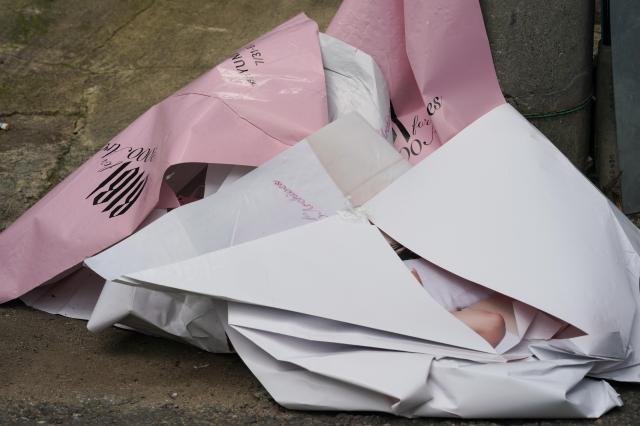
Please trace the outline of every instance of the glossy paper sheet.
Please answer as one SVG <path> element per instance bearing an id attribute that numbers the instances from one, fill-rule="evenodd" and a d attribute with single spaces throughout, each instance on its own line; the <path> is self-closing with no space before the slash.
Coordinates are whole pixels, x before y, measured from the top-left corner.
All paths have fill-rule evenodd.
<path id="1" fill-rule="evenodd" d="M 88 257 L 131 234 L 159 202 L 163 175 L 170 165 L 189 162 L 234 164 L 256 166 L 285 150 L 327 123 L 326 89 L 316 24 L 303 15 L 299 15 L 236 52 L 232 57 L 146 112 L 43 198 L 0 235 L 0 257 L 4 266 L 0 269 L 0 303 L 18 297 L 40 284 L 59 277 Z"/>
<path id="2" fill-rule="evenodd" d="M 496 106 L 505 102 L 499 87 L 494 68 L 480 8 L 478 1 L 456 0 L 413 0 L 377 1 L 345 0 L 328 28 L 327 33 L 360 49 L 372 56 L 384 74 L 390 91 L 395 147 L 413 164 L 419 162 L 469 124 Z"/>

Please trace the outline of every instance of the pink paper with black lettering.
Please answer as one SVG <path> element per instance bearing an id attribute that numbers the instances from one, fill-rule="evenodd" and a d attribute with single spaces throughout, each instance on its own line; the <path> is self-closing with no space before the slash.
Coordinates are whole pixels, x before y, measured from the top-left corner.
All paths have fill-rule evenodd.
<path id="1" fill-rule="evenodd" d="M 417 163 L 482 115 L 505 102 L 499 87 L 479 4 L 476 0 L 412 0 L 378 1 L 344 0 L 326 32 L 348 43 L 371 55 L 380 67 L 388 83 L 392 107 L 392 127 L 395 134 L 394 145 L 413 164 Z"/>
<path id="2" fill-rule="evenodd" d="M 171 202 L 160 190 L 165 170 L 172 164 L 192 162 L 233 164 L 256 166 L 268 160 L 326 124 L 328 120 L 324 75 L 316 24 L 303 15 L 299 15 L 236 52 L 233 56 L 173 95 L 150 109 L 113 139 L 102 149 L 51 191 L 0 235 L 0 303 L 20 296 L 38 285 L 63 275 L 82 261 L 131 234 L 156 205 Z"/>

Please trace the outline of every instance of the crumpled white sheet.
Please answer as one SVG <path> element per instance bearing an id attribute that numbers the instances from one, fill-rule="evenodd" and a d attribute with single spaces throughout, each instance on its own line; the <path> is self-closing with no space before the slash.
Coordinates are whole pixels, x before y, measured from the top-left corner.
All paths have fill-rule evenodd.
<path id="1" fill-rule="evenodd" d="M 117 281 L 142 287 L 161 288 L 201 295 L 227 302 L 225 329 L 235 349 L 277 402 L 296 409 L 384 411 L 408 417 L 423 416 L 538 418 L 597 417 L 623 402 L 604 378 L 638 382 L 640 250 L 640 232 L 562 156 L 560 152 L 509 105 L 500 106 L 479 119 L 425 161 L 412 168 L 356 211 L 339 213 L 321 221 L 176 263 L 120 276 Z M 510 348 L 493 348 L 440 305 L 421 287 L 390 247 L 377 227 L 418 255 L 460 277 L 506 295 L 538 311 L 519 344 Z M 549 340 L 563 321 L 586 335 Z M 248 269 L 246 259 L 255 259 Z"/>
<path id="2" fill-rule="evenodd" d="M 134 287 L 111 281 L 123 274 L 180 260 L 205 252 L 227 247 L 317 220 L 366 200 L 410 167 L 387 141 L 377 134 L 356 114 L 348 114 L 240 179 L 206 198 L 173 211 L 127 239 L 98 255 L 86 260 L 87 265 L 108 280 L 89 320 L 88 329 L 98 331 L 117 323 L 151 334 L 169 336 L 213 352 L 226 352 L 230 351 L 214 306 L 206 298 Z"/>

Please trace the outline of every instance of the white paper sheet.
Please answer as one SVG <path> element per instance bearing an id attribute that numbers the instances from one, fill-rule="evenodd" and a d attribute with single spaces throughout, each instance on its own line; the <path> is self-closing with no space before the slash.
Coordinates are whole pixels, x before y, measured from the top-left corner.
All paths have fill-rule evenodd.
<path id="1" fill-rule="evenodd" d="M 638 380 L 637 321 L 640 234 L 545 138 L 509 106 L 500 106 L 474 123 L 429 158 L 397 179 L 356 212 L 345 212 L 311 224 L 175 263 L 118 277 L 124 283 L 209 296 L 214 299 L 230 301 L 225 330 L 239 354 L 278 402 L 290 408 L 385 411 L 405 416 L 514 417 L 597 417 L 622 402 L 608 383 L 587 376 Z M 513 310 L 516 333 L 527 338 L 551 337 L 567 321 L 588 335 L 560 340 L 526 340 L 500 356 L 505 347 L 492 348 L 421 289 L 381 234 L 366 218 L 419 255 L 454 274 L 514 298 Z M 506 363 L 498 360 L 525 350 L 535 356 Z M 251 269 L 244 266 L 247 258 L 254 259 Z M 379 375 L 381 370 L 392 373 L 392 377 Z"/>
<path id="2" fill-rule="evenodd" d="M 408 165 L 392 147 L 355 113 L 331 124 L 299 144 L 211 196 L 173 211 L 152 225 L 102 253 L 86 260 L 86 264 L 107 279 L 112 280 L 122 274 L 174 262 L 312 222 L 351 206 L 349 199 L 362 203 L 408 169 Z M 215 330 L 221 329 L 215 315 L 207 315 L 205 303 L 198 303 L 196 307 L 182 306 L 193 303 L 197 298 L 186 300 L 179 294 L 153 294 L 154 290 L 139 289 L 109 282 L 103 292 L 88 325 L 90 330 L 98 331 L 117 322 L 154 334 L 167 333 L 211 351 L 227 351 L 226 342 Z M 210 344 L 202 337 L 194 344 L 185 328 L 190 323 L 172 313 L 188 312 L 188 317 L 209 318 L 212 335 Z"/>
<path id="3" fill-rule="evenodd" d="M 169 287 L 213 297 L 287 310 L 407 336 L 492 353 L 496 352 L 489 344 L 441 306 L 420 286 L 377 229 L 361 218 L 335 216 L 306 226 L 300 227 L 225 249 L 209 253 L 183 261 L 136 273 L 125 274 L 122 281 Z M 253 259 L 251 268 L 242 267 L 247 259 Z"/>
<path id="4" fill-rule="evenodd" d="M 369 411 L 381 411 L 409 417 L 524 418 L 554 418 L 597 417 L 614 407 L 622 405 L 619 396 L 606 382 L 584 378 L 593 364 L 587 360 L 527 361 L 485 364 L 451 359 L 431 360 L 425 355 L 402 352 L 374 350 L 345 345 L 309 345 L 304 340 L 289 338 L 228 326 L 227 332 L 241 357 L 279 404 L 294 409 Z M 403 381 L 404 387 L 398 387 L 398 379 Z"/>
<path id="5" fill-rule="evenodd" d="M 97 299 L 104 285 L 104 279 L 90 270 L 86 268 L 81 267 L 66 277 L 54 283 L 38 287 L 21 297 L 21 300 L 28 306 L 52 314 L 56 314 L 72 318 L 88 320 L 91 315 Z"/>
<path id="6" fill-rule="evenodd" d="M 327 100 L 330 120 L 332 121 L 351 112 L 358 112 L 376 130 L 392 144 L 389 94 L 385 79 L 377 64 L 368 54 L 336 38 L 320 33 L 320 42 L 327 89 Z"/>
<path id="7" fill-rule="evenodd" d="M 371 220 L 389 235 L 425 259 L 459 276 L 526 303 L 567 322 L 593 336 L 618 332 L 626 345 L 629 340 L 636 310 L 635 297 L 629 286 L 637 282 L 637 271 L 630 275 L 625 263 L 638 256 L 624 246 L 617 232 L 619 225 L 606 198 L 537 130 L 508 104 L 494 109 L 462 131 L 445 146 L 416 166 L 363 207 Z M 427 214 L 430 221 L 421 220 Z"/>

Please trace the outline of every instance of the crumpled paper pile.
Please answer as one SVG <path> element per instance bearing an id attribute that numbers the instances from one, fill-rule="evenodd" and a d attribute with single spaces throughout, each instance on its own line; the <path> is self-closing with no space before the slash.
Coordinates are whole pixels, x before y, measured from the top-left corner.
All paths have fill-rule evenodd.
<path id="1" fill-rule="evenodd" d="M 380 411 L 408 417 L 535 418 L 597 417 L 623 402 L 605 379 L 636 382 L 640 373 L 640 231 L 501 96 L 478 3 L 462 0 L 367 2 L 345 0 L 325 35 L 304 15 L 297 16 L 233 53 L 227 60 L 143 114 L 0 235 L 0 302 L 20 297 L 27 305 L 55 314 L 85 319 L 93 333 L 114 326 L 184 342 L 211 352 L 236 352 L 276 401 L 291 409 Z"/>

